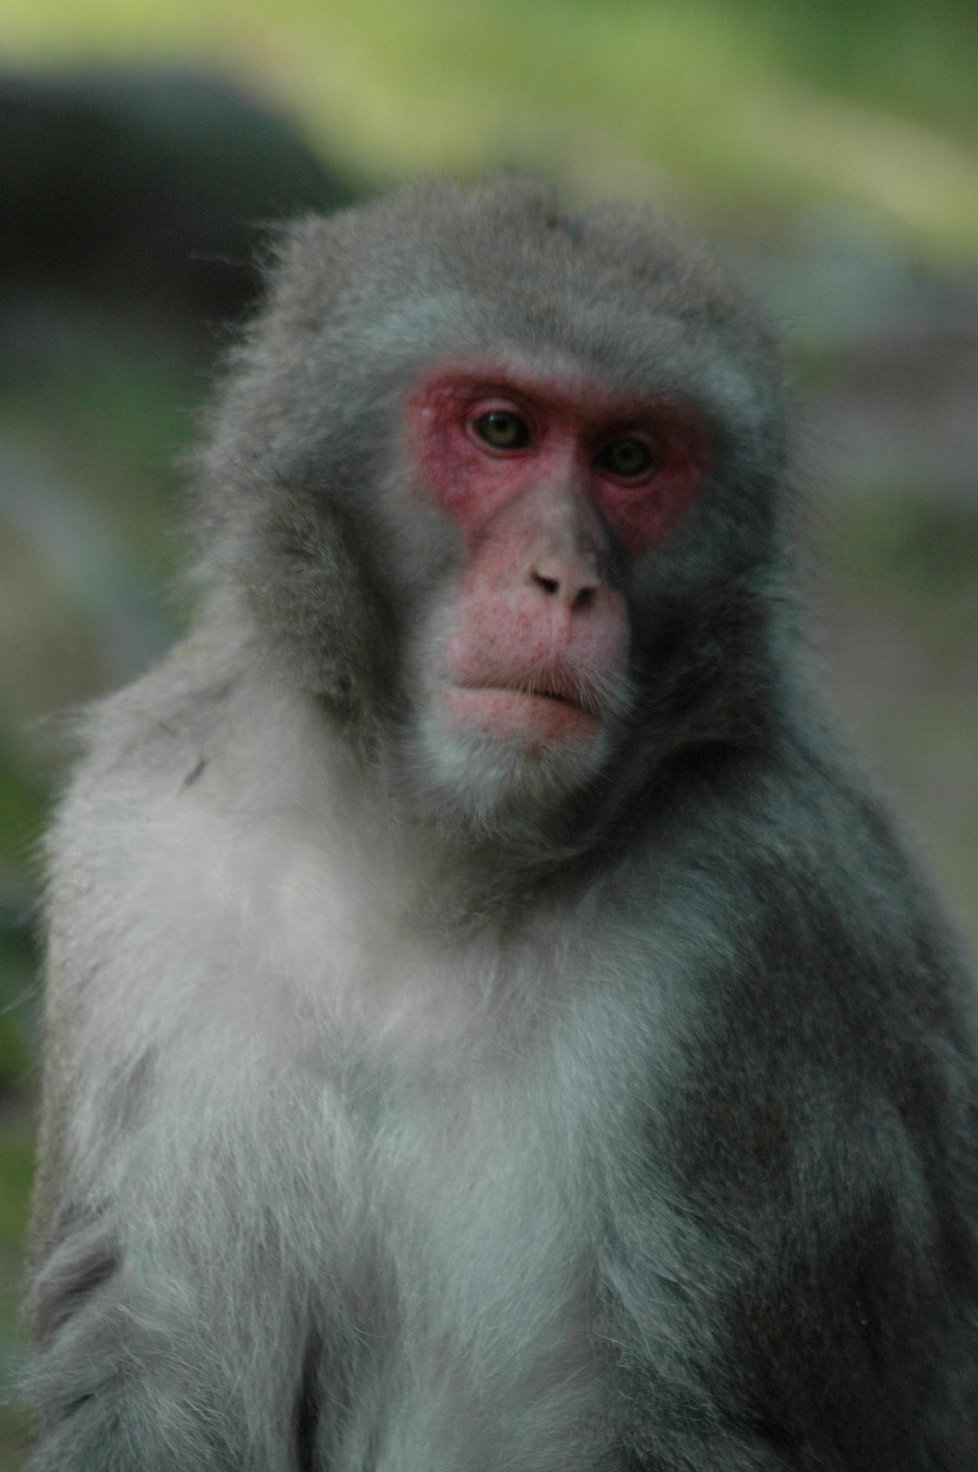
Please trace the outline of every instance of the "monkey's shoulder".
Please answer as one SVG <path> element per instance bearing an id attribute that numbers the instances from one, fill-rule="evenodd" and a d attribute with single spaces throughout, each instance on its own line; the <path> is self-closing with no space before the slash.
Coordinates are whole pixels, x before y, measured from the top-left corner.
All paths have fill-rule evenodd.
<path id="1" fill-rule="evenodd" d="M 904 1006 L 908 994 L 939 996 L 948 986 L 969 1003 L 974 994 L 970 963 L 910 837 L 845 739 L 833 731 L 813 736 L 789 732 L 781 742 L 751 754 L 736 754 L 710 771 L 693 769 L 682 776 L 662 830 L 645 846 L 648 891 L 658 894 L 664 916 L 702 916 L 715 953 L 725 957 L 729 976 L 746 971 L 755 978 L 749 994 L 737 1004 L 795 1008 L 800 990 L 811 989 L 810 1006 L 817 1011 L 834 994 L 840 1008 L 855 996 L 867 1005 Z"/>
<path id="2" fill-rule="evenodd" d="M 81 755 L 75 773 L 75 785 L 110 788 L 114 779 L 166 784 L 185 781 L 191 786 L 201 774 L 196 767 L 232 717 L 240 681 L 233 663 L 217 657 L 197 640 L 191 639 L 177 645 L 163 661 L 129 685 L 87 707 L 79 728 Z"/>
<path id="3" fill-rule="evenodd" d="M 274 671 L 248 669 L 248 655 L 209 637 L 205 629 L 175 647 L 163 661 L 128 686 L 89 706 L 79 727 L 81 751 L 62 811 L 68 818 L 81 801 L 87 818 L 124 820 L 160 803 L 173 805 L 196 789 L 209 790 L 213 804 L 232 813 L 253 803 L 269 807 L 282 774 L 296 773 L 306 752 L 309 767 L 335 756 L 341 745 L 337 731 L 317 701 L 277 679 Z"/>
<path id="4" fill-rule="evenodd" d="M 217 657 L 205 646 L 191 639 L 136 682 L 88 708 L 80 731 L 82 752 L 49 833 L 49 913 L 55 923 L 63 913 L 66 925 L 78 924 L 78 906 L 83 904 L 88 920 L 101 909 L 126 914 L 130 895 L 134 924 L 142 928 L 155 908 L 137 897 L 151 874 L 162 898 L 201 866 L 206 832 L 210 850 L 230 848 L 255 809 L 272 805 L 275 774 L 288 769 L 288 750 L 279 753 L 269 735 L 269 723 L 288 720 L 247 686 L 231 661 Z"/>
<path id="5" fill-rule="evenodd" d="M 106 996 L 138 990 L 138 978 L 150 972 L 171 1006 L 190 995 L 189 977 L 215 1009 L 222 993 L 210 981 L 235 969 L 243 989 L 260 991 L 273 971 L 291 986 L 319 985 L 324 993 L 356 976 L 358 948 L 342 937 L 375 935 L 381 928 L 376 896 L 390 892 L 391 838 L 369 822 L 356 755 L 335 723 L 314 698 L 269 679 L 249 677 L 190 642 L 136 683 L 91 708 L 83 755 L 50 833 L 47 906 L 52 975 L 58 988 L 71 990 L 97 969 Z"/>

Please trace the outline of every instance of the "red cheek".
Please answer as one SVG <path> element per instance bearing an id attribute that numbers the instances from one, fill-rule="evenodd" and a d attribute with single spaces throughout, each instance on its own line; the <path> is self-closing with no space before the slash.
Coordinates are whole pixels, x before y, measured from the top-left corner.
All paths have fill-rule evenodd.
<path id="1" fill-rule="evenodd" d="M 477 538 L 480 528 L 499 508 L 516 495 L 536 456 L 535 450 L 493 456 L 475 444 L 465 430 L 465 396 L 447 387 L 427 394 L 410 406 L 409 430 L 424 489 L 457 525 L 468 547 Z"/>
<path id="2" fill-rule="evenodd" d="M 596 472 L 594 495 L 606 521 L 624 550 L 634 556 L 666 540 L 682 521 L 698 493 L 706 471 L 708 456 L 699 431 L 693 423 L 677 412 L 662 410 L 659 419 L 659 465 L 644 484 L 633 487 Z"/>
<path id="3" fill-rule="evenodd" d="M 605 483 L 598 489 L 596 498 L 606 521 L 625 552 L 636 555 L 665 541 L 680 524 L 694 499 L 704 472 L 698 464 L 658 472 L 651 484 L 637 492 Z"/>
<path id="4" fill-rule="evenodd" d="M 512 469 L 487 473 L 485 467 L 473 462 L 469 455 L 453 446 L 445 446 L 441 452 L 430 457 L 428 467 L 428 485 L 436 490 L 436 502 L 457 527 L 470 554 L 483 526 L 519 490 L 519 479 Z"/>

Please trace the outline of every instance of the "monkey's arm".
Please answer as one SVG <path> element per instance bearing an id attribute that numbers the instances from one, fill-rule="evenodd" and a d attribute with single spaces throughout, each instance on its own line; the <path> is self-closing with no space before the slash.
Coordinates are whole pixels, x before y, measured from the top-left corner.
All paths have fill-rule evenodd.
<path id="1" fill-rule="evenodd" d="M 43 1411 L 39 1443 L 27 1464 L 30 1472 L 169 1472 L 181 1467 L 201 1472 L 292 1472 L 300 1367 L 293 1347 L 303 1342 L 298 1313 L 271 1261 L 261 1261 L 257 1246 L 247 1282 L 242 1281 L 244 1252 L 230 1239 L 224 1261 L 195 1229 L 194 1216 L 209 1194 L 204 1180 L 199 1202 L 188 1201 L 180 1222 L 153 1226 L 138 1199 L 149 1184 L 138 1180 L 144 1155 L 148 1171 L 156 1151 L 145 1130 L 127 1144 L 119 1134 L 120 1118 L 92 1116 L 89 1123 L 109 1144 L 97 1154 L 103 1182 L 97 1192 L 86 1188 L 84 1165 L 65 1146 L 66 1136 L 79 1140 L 78 1118 L 92 1112 L 92 1101 L 59 1087 L 56 1059 L 70 1041 L 63 1040 L 49 1053 L 31 1246 L 33 1271 L 28 1310 L 38 1351 L 27 1390 Z M 168 1187 L 162 1179 L 148 1196 L 164 1204 Z M 249 1305 L 246 1313 L 228 1311 L 232 1303 Z M 115 1105 L 127 1112 L 120 1094 Z"/>
<path id="2" fill-rule="evenodd" d="M 187 827 L 182 779 L 198 759 L 191 744 L 179 742 L 172 761 L 153 750 L 143 771 L 115 753 L 89 760 L 66 801 L 52 844 L 45 1078 L 27 1305 L 37 1352 L 27 1390 L 41 1410 L 40 1438 L 29 1472 L 219 1472 L 292 1472 L 305 1335 L 301 1296 L 282 1268 L 281 1243 L 267 1223 L 281 1154 L 271 1141 L 265 1170 L 242 1163 L 243 1144 L 277 1109 L 235 1035 L 226 1007 L 236 981 L 233 967 L 211 967 L 214 936 L 184 874 L 201 830 Z"/>
<path id="3" fill-rule="evenodd" d="M 712 813 L 699 797 L 710 828 L 683 836 L 678 874 L 698 877 L 686 894 L 669 892 L 665 906 L 696 936 L 697 970 L 685 973 L 682 1051 L 647 1126 L 655 1190 L 639 1213 L 616 1215 L 622 1234 L 613 1268 L 623 1309 L 657 1347 L 625 1354 L 632 1403 L 645 1409 L 633 1435 L 651 1467 L 686 1467 L 691 1435 L 701 1441 L 691 1466 L 825 1468 L 835 1472 L 964 1468 L 978 1456 L 978 1241 L 975 1198 L 978 1101 L 975 1090 L 973 985 L 954 936 L 947 931 L 870 795 L 818 784 L 807 766 L 803 787 L 737 784 L 745 799 Z M 791 804 L 794 830 L 772 821 Z M 654 1319 L 671 1324 L 662 1353 Z M 724 836 L 707 851 L 704 833 Z"/>

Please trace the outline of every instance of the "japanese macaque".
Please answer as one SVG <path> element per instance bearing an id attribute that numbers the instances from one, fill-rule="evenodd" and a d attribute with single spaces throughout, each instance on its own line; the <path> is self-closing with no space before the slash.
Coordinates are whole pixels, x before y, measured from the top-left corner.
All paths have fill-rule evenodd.
<path id="1" fill-rule="evenodd" d="M 793 511 L 779 361 L 765 329 L 699 251 L 638 209 L 563 210 L 544 186 L 505 179 L 472 190 L 433 184 L 284 231 L 261 312 L 238 349 L 198 461 L 199 610 L 192 634 L 159 669 L 97 707 L 50 845 L 48 1044 L 29 1309 L 38 1346 L 30 1384 L 40 1423 L 30 1472 L 963 1472 L 978 1468 L 978 1075 L 974 986 L 954 936 L 812 686 L 795 588 Z"/>

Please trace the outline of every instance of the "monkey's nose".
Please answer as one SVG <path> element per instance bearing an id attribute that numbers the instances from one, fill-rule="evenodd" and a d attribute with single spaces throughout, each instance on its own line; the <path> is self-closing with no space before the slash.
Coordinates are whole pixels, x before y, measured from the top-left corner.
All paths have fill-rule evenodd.
<path id="1" fill-rule="evenodd" d="M 546 597 L 557 599 L 572 610 L 582 609 L 592 605 L 599 586 L 597 577 L 581 568 L 546 566 L 535 566 L 531 571 L 531 581 L 541 588 Z"/>

